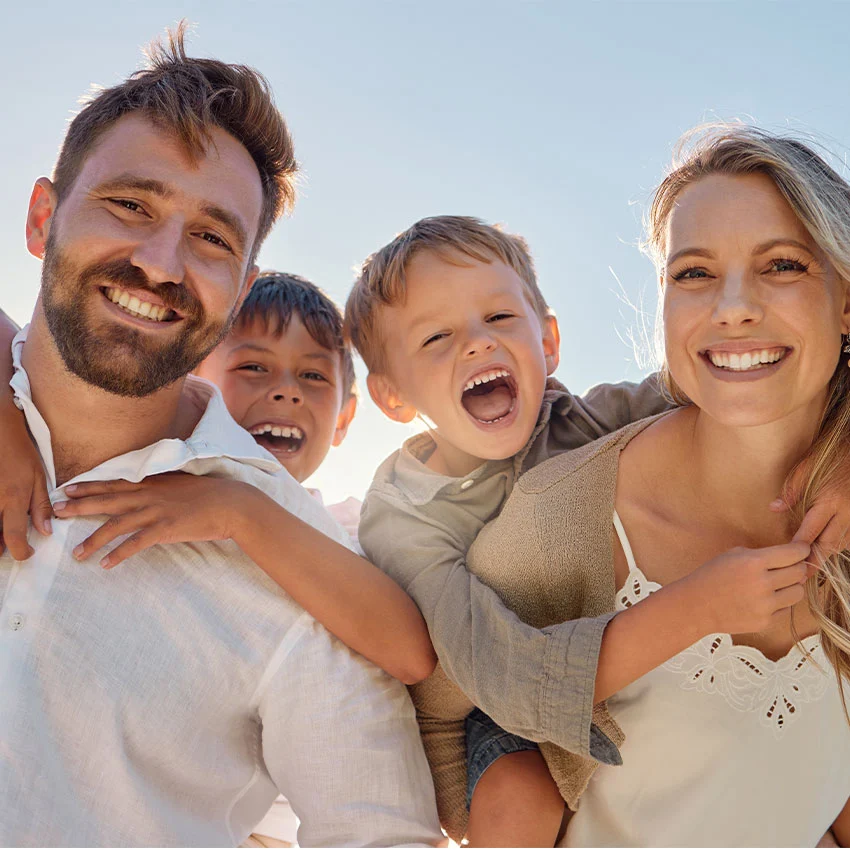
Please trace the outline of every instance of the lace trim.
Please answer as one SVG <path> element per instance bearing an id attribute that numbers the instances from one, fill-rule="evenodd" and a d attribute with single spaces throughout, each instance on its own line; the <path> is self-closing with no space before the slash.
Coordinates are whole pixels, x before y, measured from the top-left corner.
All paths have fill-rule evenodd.
<path id="1" fill-rule="evenodd" d="M 772 730 L 778 738 L 799 715 L 801 705 L 822 698 L 829 681 L 819 637 L 813 636 L 802 641 L 802 649 L 796 645 L 781 659 L 773 662 L 755 647 L 734 644 L 729 634 L 713 634 L 702 639 L 664 664 L 664 668 L 685 675 L 680 685 L 683 689 L 721 695 L 734 709 L 745 712 L 758 711 L 762 725 Z M 628 608 L 660 589 L 661 585 L 648 580 L 639 569 L 635 568 L 628 575 L 625 585 L 617 594 L 616 607 L 620 611 Z"/>

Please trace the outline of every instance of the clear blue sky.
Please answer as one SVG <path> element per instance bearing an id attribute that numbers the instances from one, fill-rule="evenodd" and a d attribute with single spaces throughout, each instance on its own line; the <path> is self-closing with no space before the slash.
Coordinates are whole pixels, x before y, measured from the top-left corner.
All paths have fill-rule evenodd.
<path id="1" fill-rule="evenodd" d="M 197 24 L 189 52 L 257 66 L 270 79 L 294 135 L 304 179 L 295 215 L 279 224 L 261 252 L 261 265 L 305 274 L 342 302 L 361 259 L 421 216 L 444 213 L 477 215 L 525 235 L 533 249 L 543 290 L 560 317 L 563 345 L 559 376 L 572 390 L 642 375 L 627 337 L 638 326 L 635 314 L 620 300 L 618 279 L 630 300 L 655 310 L 653 269 L 636 249 L 643 206 L 681 132 L 708 118 L 752 118 L 764 127 L 812 132 L 842 159 L 850 137 L 848 102 L 850 3 L 571 2 L 391 2 L 387 0 L 272 2 L 78 2 L 17 3 L 4 11 L 2 132 L 0 136 L 0 246 L 6 265 L 0 286 L 0 305 L 19 321 L 28 320 L 37 292 L 39 264 L 26 253 L 23 240 L 25 207 L 34 178 L 50 172 L 64 129 L 80 95 L 93 83 L 113 84 L 139 65 L 141 45 L 183 16 Z M 377 463 L 410 432 L 383 420 L 366 397 L 347 441 L 314 479 L 332 499 L 363 492 Z"/>

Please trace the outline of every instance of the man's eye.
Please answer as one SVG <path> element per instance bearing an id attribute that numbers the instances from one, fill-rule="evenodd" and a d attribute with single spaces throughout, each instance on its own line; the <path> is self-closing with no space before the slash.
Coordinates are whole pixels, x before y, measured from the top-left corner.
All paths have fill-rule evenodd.
<path id="1" fill-rule="evenodd" d="M 250 363 L 246 364 L 243 364 L 236 367 L 236 371 L 246 371 L 256 373 L 264 373 L 267 371 L 264 366 L 254 363 Z"/>
<path id="2" fill-rule="evenodd" d="M 225 241 L 215 234 L 210 232 L 203 232 L 199 235 L 203 240 L 208 242 L 213 245 L 223 248 L 228 251 L 232 251 L 230 247 Z"/>
<path id="3" fill-rule="evenodd" d="M 109 202 L 131 212 L 144 212 L 142 206 L 137 202 L 131 200 L 118 198 L 109 198 Z"/>

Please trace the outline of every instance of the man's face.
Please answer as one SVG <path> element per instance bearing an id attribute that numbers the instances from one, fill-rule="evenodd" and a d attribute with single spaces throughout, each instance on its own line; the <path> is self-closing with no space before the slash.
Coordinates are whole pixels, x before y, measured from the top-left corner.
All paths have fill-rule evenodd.
<path id="1" fill-rule="evenodd" d="M 47 324 L 67 369 L 87 382 L 119 396 L 144 397 L 184 376 L 210 352 L 226 332 L 242 290 L 252 272 L 248 264 L 261 213 L 262 191 L 259 173 L 249 153 L 233 136 L 215 128 L 208 151 L 193 163 L 176 139 L 139 115 L 127 115 L 106 132 L 85 161 L 79 175 L 45 225 L 42 303 Z"/>
<path id="2" fill-rule="evenodd" d="M 319 467 L 331 447 L 342 442 L 355 411 L 356 397 L 345 392 L 342 359 L 339 352 L 329 350 L 315 340 L 297 315 L 293 315 L 287 328 L 281 334 L 272 334 L 261 319 L 245 327 L 237 326 L 195 372 L 219 385 L 232 417 L 254 436 L 255 440 L 274 455 L 296 480 L 303 482 Z"/>

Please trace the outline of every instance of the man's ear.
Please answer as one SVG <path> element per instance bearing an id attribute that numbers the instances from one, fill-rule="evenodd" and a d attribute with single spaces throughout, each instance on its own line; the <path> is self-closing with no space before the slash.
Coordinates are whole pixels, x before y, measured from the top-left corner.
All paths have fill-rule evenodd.
<path id="1" fill-rule="evenodd" d="M 547 371 L 547 375 L 552 375 L 556 370 L 560 361 L 560 333 L 557 319 L 554 314 L 549 314 L 543 321 L 543 347 Z"/>
<path id="2" fill-rule="evenodd" d="M 245 299 L 256 281 L 259 274 L 259 267 L 254 263 L 249 269 L 246 276 L 245 282 L 242 287 L 235 306 L 234 309 L 234 313 L 236 313 L 240 310 Z"/>
<path id="3" fill-rule="evenodd" d="M 409 423 L 417 416 L 417 410 L 402 399 L 386 376 L 380 374 L 370 373 L 367 377 L 367 385 L 371 398 L 387 417 L 395 421 L 403 423 Z"/>
<path id="4" fill-rule="evenodd" d="M 45 177 L 41 177 L 36 181 L 31 194 L 26 221 L 26 242 L 29 252 L 38 259 L 43 259 L 52 219 L 58 204 L 58 200 L 55 189 L 51 181 Z"/>
<path id="5" fill-rule="evenodd" d="M 352 392 L 342 407 L 338 415 L 334 434 L 331 446 L 336 447 L 340 445 L 344 439 L 355 414 L 357 406 L 357 396 Z"/>

